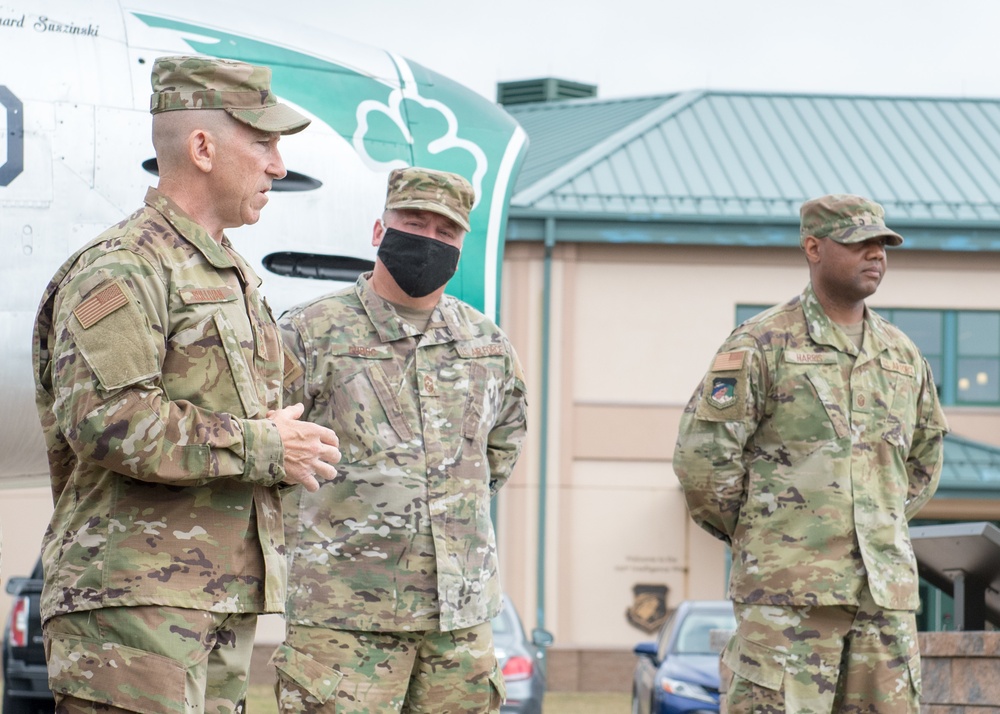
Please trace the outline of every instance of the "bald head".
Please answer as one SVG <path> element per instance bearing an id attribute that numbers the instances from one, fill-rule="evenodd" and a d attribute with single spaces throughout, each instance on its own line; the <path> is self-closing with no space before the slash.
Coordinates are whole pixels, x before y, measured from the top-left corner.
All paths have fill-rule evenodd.
<path id="1" fill-rule="evenodd" d="M 161 178 L 188 170 L 191 166 L 189 141 L 195 132 L 204 131 L 220 142 L 233 130 L 236 123 L 225 111 L 219 110 L 177 111 L 154 114 L 152 121 L 152 139 Z"/>

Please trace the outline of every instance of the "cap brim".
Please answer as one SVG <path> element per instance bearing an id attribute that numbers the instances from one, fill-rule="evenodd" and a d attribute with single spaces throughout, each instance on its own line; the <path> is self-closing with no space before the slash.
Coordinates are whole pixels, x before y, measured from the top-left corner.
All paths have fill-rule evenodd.
<path id="1" fill-rule="evenodd" d="M 902 244 L 904 240 L 902 236 L 884 226 L 872 225 L 860 225 L 849 227 L 837 235 L 831 234 L 829 237 L 836 242 L 844 244 L 851 244 L 882 237 L 886 239 L 887 244 L 894 246 L 898 246 Z"/>
<path id="2" fill-rule="evenodd" d="M 312 121 L 285 104 L 274 104 L 274 105 L 257 109 L 225 109 L 231 116 L 241 122 L 264 132 L 288 135 L 303 131 Z"/>
<path id="3" fill-rule="evenodd" d="M 437 202 L 422 200 L 416 200 L 385 205 L 386 210 L 424 210 L 437 213 L 450 219 L 462 228 L 465 232 L 470 232 L 470 224 L 462 216 Z"/>

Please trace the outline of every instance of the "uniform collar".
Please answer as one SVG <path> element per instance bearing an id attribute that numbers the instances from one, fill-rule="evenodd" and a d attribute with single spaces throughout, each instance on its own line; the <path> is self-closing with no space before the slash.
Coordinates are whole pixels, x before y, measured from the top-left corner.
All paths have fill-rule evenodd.
<path id="1" fill-rule="evenodd" d="M 809 335 L 813 342 L 831 347 L 845 353 L 863 358 L 876 356 L 887 348 L 887 336 L 883 327 L 877 320 L 873 319 L 873 314 L 866 305 L 864 309 L 864 334 L 861 352 L 836 324 L 827 316 L 812 287 L 810 282 L 800 297 Z"/>
<path id="2" fill-rule="evenodd" d="M 408 322 L 399 317 L 391 303 L 377 294 L 370 282 L 371 271 L 359 276 L 355 289 L 361 303 L 382 342 L 390 342 L 408 337 L 420 336 Z M 444 294 L 433 311 L 426 330 L 421 340 L 422 345 L 466 341 L 470 339 L 470 332 L 459 317 L 456 299 Z"/>
<path id="3" fill-rule="evenodd" d="M 263 282 L 255 272 L 233 248 L 228 238 L 224 235 L 221 243 L 217 241 L 199 224 L 178 206 L 175 201 L 154 187 L 149 187 L 144 200 L 149 207 L 158 212 L 172 225 L 174 229 L 200 252 L 211 265 L 218 269 L 235 268 L 242 274 L 245 284 L 257 287 Z"/>

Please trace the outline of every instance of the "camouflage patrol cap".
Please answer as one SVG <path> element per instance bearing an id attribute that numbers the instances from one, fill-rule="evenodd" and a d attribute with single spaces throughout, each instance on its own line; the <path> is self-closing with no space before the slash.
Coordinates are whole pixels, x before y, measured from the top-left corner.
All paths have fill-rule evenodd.
<path id="1" fill-rule="evenodd" d="M 475 195 L 471 184 L 463 177 L 457 174 L 416 167 L 409 167 L 393 170 L 389 175 L 385 210 L 403 209 L 424 210 L 443 215 L 452 220 L 466 231 L 470 231 L 469 216 L 474 204 Z"/>
<path id="2" fill-rule="evenodd" d="M 800 209 L 800 245 L 804 244 L 806 236 L 827 237 L 841 244 L 857 243 L 874 238 L 885 237 L 889 245 L 897 246 L 903 243 L 903 237 L 886 227 L 884 219 L 885 214 L 882 205 L 863 197 L 847 194 L 832 194 L 805 201 Z"/>
<path id="3" fill-rule="evenodd" d="M 151 74 L 152 91 L 150 108 L 151 114 L 184 109 L 223 109 L 238 121 L 265 132 L 292 134 L 304 129 L 311 121 L 287 105 L 279 104 L 270 88 L 271 70 L 266 67 L 230 60 L 199 56 L 167 56 L 157 58 L 154 62 Z"/>

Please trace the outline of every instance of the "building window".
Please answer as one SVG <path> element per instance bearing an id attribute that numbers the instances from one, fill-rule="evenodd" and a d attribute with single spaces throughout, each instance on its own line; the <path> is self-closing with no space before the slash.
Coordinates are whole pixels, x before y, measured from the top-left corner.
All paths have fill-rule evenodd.
<path id="1" fill-rule="evenodd" d="M 877 312 L 904 331 L 915 343 L 931 366 L 942 403 L 948 406 L 1000 406 L 1000 311 L 898 309 L 894 308 L 877 308 Z M 751 305 L 737 305 L 735 321 L 739 324 L 770 306 Z"/>

